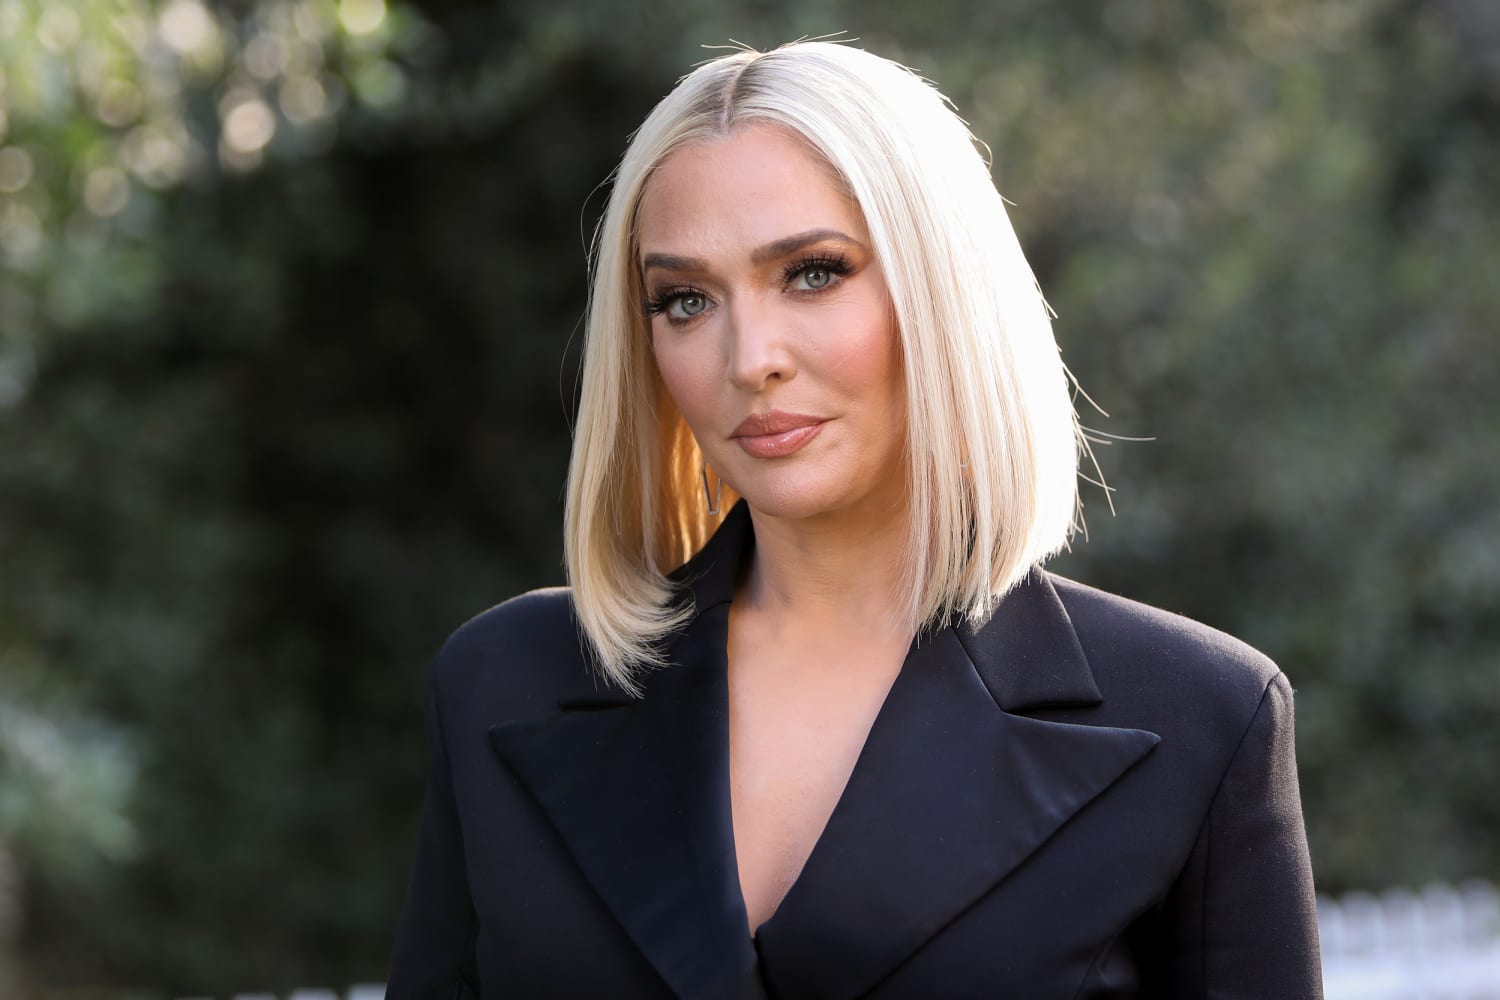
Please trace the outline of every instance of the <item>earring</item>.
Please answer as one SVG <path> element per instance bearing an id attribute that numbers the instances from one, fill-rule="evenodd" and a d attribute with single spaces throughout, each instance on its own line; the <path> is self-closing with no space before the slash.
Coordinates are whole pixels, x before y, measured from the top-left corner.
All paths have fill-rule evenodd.
<path id="1" fill-rule="evenodd" d="M 711 499 L 707 478 L 706 467 L 706 462 L 700 466 L 700 473 L 708 516 L 718 516 L 720 512 L 723 482 L 722 477 L 718 477 L 718 487 Z"/>

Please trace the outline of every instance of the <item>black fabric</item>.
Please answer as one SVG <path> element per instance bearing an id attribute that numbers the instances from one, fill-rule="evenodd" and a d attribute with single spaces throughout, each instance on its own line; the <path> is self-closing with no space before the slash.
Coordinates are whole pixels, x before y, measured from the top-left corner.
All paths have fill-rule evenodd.
<path id="1" fill-rule="evenodd" d="M 669 668 L 651 674 L 640 700 L 607 689 L 588 671 L 566 589 L 533 592 L 494 608 L 459 629 L 440 652 L 431 674 L 428 721 L 432 770 L 415 865 L 387 986 L 389 997 L 450 997 L 467 980 L 482 997 L 545 995 L 632 997 L 1131 997 L 1300 998 L 1321 996 L 1314 900 L 1296 781 L 1290 686 L 1270 661 L 1245 645 L 1201 625 L 1037 571 L 1010 593 L 982 628 L 947 627 L 919 636 L 874 723 L 842 796 L 795 884 L 752 939 L 738 882 L 730 817 L 725 636 L 737 569 L 754 543 L 743 504 L 680 576 L 697 614 L 669 646 Z"/>

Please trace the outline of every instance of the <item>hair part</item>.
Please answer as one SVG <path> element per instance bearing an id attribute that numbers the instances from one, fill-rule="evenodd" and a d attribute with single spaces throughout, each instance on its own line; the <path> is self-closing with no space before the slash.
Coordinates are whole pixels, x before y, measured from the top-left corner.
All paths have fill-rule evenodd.
<path id="1" fill-rule="evenodd" d="M 664 663 L 663 639 L 694 614 L 667 576 L 700 549 L 721 519 L 707 515 L 700 475 L 702 455 L 656 371 L 644 301 L 635 221 L 643 193 L 658 165 L 679 148 L 718 140 L 748 126 L 773 126 L 794 135 L 826 163 L 861 210 L 889 289 L 904 361 L 907 413 L 906 457 L 910 535 L 902 560 L 900 607 L 912 631 L 957 613 L 977 623 L 1035 565 L 1066 545 L 1076 524 L 1078 457 L 1086 449 L 1044 300 L 975 140 L 943 95 L 909 69 L 846 44 L 799 41 L 767 52 L 741 51 L 711 60 L 684 77 L 636 131 L 615 174 L 606 212 L 595 235 L 579 412 L 569 472 L 565 518 L 566 565 L 577 617 L 600 672 L 619 687 L 638 694 L 641 672 Z M 722 512 L 736 499 L 727 488 Z"/>

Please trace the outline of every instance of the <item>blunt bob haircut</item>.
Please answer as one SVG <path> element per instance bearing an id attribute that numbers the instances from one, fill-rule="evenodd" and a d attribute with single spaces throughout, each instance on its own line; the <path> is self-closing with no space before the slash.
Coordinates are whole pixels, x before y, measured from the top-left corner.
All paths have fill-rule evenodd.
<path id="1" fill-rule="evenodd" d="M 566 494 L 565 552 L 575 611 L 588 646 L 607 680 L 638 694 L 641 672 L 664 662 L 663 640 L 694 613 L 667 575 L 700 549 L 722 516 L 708 516 L 698 446 L 665 390 L 652 354 L 636 228 L 638 206 L 657 166 L 678 148 L 715 142 L 749 127 L 776 127 L 798 138 L 826 163 L 861 210 L 892 300 L 904 366 L 907 412 L 905 459 L 910 524 L 899 597 L 912 632 L 955 613 L 977 623 L 1035 565 L 1068 543 L 1075 522 L 1079 455 L 1086 448 L 1073 407 L 1070 380 L 1051 329 L 1049 312 L 974 138 L 940 92 L 905 67 L 846 44 L 801 41 L 766 52 L 740 50 L 700 65 L 654 108 L 634 135 L 614 176 L 609 202 L 595 238 L 579 411 Z M 721 512 L 735 499 L 726 487 Z"/>

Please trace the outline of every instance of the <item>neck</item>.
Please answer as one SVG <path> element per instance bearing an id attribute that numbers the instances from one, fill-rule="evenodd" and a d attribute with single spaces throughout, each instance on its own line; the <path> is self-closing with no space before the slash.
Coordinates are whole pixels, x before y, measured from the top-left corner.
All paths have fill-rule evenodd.
<path id="1" fill-rule="evenodd" d="M 866 632 L 882 624 L 899 629 L 901 602 L 899 594 L 902 557 L 908 543 L 908 520 L 904 503 L 847 515 L 792 519 L 750 512 L 755 533 L 755 557 L 737 595 L 746 610 L 791 621 L 799 620 L 842 631 L 843 626 Z"/>

